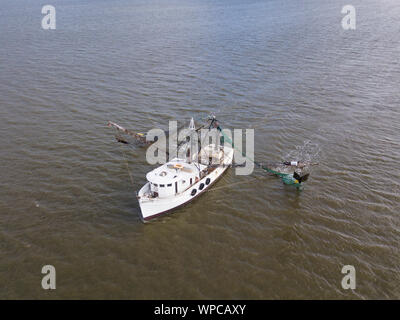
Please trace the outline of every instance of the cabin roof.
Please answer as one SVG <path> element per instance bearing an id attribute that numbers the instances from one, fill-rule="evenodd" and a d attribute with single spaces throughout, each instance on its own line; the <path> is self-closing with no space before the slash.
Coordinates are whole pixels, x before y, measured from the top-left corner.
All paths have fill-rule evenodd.
<path id="1" fill-rule="evenodd" d="M 177 158 L 147 173 L 146 177 L 149 182 L 157 184 L 169 184 L 184 179 L 189 179 L 198 176 L 198 171 L 197 167 L 193 164 L 184 162 L 186 160 L 178 159 Z M 202 169 L 206 166 L 200 165 L 200 168 Z M 183 168 L 177 168 L 181 166 Z"/>

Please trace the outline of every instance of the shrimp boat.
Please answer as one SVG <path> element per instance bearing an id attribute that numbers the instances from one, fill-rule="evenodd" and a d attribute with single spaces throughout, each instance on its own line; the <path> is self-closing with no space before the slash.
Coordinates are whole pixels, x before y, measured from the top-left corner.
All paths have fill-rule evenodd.
<path id="1" fill-rule="evenodd" d="M 233 161 L 235 151 L 233 141 L 224 134 L 218 120 L 213 116 L 208 119 L 209 125 L 204 125 L 196 129 L 192 118 L 188 129 L 191 133 L 186 140 L 180 142 L 177 148 L 184 152 L 177 152 L 179 156 L 156 168 L 146 174 L 147 183 L 136 193 L 140 208 L 140 217 L 143 222 L 156 218 L 190 202 L 209 190 L 214 183 L 220 178 L 229 167 L 234 166 Z M 271 174 L 281 177 L 284 184 L 293 185 L 297 188 L 301 188 L 303 183 L 308 179 L 309 173 L 297 172 L 296 170 L 315 164 L 295 161 L 265 165 L 248 158 L 259 168 Z M 209 132 L 214 128 L 219 132 L 221 143 L 204 144 L 200 142 L 195 149 L 192 145 L 194 138 L 192 134 L 207 126 Z M 152 140 L 145 134 L 131 131 L 109 121 L 107 126 L 115 128 L 119 132 L 127 134 L 134 138 L 135 144 L 144 147 L 155 143 L 157 139 Z M 119 143 L 132 144 L 119 135 L 115 137 Z"/>
<path id="2" fill-rule="evenodd" d="M 175 158 L 163 165 L 147 173 L 146 178 L 148 182 L 141 188 L 137 195 L 141 211 L 141 217 L 143 221 L 147 221 L 164 214 L 170 211 L 186 204 L 198 197 L 211 187 L 213 183 L 218 180 L 231 164 L 234 152 L 232 148 L 225 146 L 217 146 L 214 144 L 209 144 L 200 151 L 200 162 L 192 162 L 188 159 Z M 218 164 L 210 167 L 209 162 Z"/>
<path id="3" fill-rule="evenodd" d="M 234 151 L 231 147 L 214 144 L 204 145 L 198 152 L 184 152 L 186 156 L 182 158 L 177 157 L 146 174 L 147 183 L 138 191 L 137 196 L 141 211 L 141 218 L 144 222 L 160 216 L 188 203 L 201 195 L 209 189 L 222 175 L 232 163 L 233 159 Z M 190 130 L 195 131 L 194 122 L 192 118 L 189 127 Z M 188 151 L 190 141 L 181 147 Z"/>

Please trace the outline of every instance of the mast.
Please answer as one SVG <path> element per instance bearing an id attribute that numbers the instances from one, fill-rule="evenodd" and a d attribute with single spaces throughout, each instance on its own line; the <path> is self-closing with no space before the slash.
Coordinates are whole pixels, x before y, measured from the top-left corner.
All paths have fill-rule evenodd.
<path id="1" fill-rule="evenodd" d="M 185 155 L 187 158 L 188 163 L 191 163 L 192 157 L 192 144 L 193 134 L 196 130 L 193 117 L 192 116 L 188 129 L 190 130 L 189 135 L 189 141 L 188 139 L 186 144 L 185 151 Z M 188 156 L 188 148 L 190 152 Z"/>
<path id="2" fill-rule="evenodd" d="M 193 117 L 192 116 L 189 126 L 189 130 L 194 131 L 195 131 L 195 126 Z"/>

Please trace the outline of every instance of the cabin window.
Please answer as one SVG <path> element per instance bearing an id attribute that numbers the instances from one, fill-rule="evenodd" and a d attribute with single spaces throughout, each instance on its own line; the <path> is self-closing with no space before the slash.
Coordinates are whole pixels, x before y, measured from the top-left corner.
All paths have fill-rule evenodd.
<path id="1" fill-rule="evenodd" d="M 158 187 L 158 185 L 156 184 L 152 184 L 156 187 Z"/>
<path id="2" fill-rule="evenodd" d="M 192 178 L 190 178 L 190 185 L 192 185 Z"/>
<path id="3" fill-rule="evenodd" d="M 167 184 L 168 187 L 171 187 L 173 185 L 171 184 Z"/>
<path id="4" fill-rule="evenodd" d="M 160 187 L 165 187 L 165 185 L 164 184 L 160 184 Z"/>

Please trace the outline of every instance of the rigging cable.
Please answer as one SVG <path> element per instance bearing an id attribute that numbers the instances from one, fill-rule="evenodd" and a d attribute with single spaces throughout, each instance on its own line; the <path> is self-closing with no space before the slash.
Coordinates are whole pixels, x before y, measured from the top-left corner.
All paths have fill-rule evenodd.
<path id="1" fill-rule="evenodd" d="M 130 181 L 133 187 L 134 187 L 134 181 L 131 173 L 129 169 L 129 164 L 127 156 L 125 151 L 123 147 L 122 149 L 121 147 L 122 151 L 126 166 L 130 179 Z M 118 134 L 119 136 L 117 128 L 116 130 L 115 128 L 116 136 L 117 141 L 119 141 L 118 136 Z M 126 143 L 126 145 L 127 145 L 133 149 L 133 148 L 130 143 Z"/>

